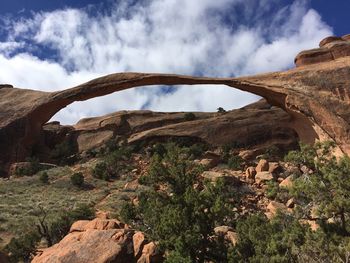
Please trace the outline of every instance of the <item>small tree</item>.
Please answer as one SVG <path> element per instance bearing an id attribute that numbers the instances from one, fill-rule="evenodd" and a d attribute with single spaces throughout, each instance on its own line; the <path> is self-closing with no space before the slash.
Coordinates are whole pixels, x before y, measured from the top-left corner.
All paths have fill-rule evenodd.
<path id="1" fill-rule="evenodd" d="M 227 185 L 219 179 L 215 184 L 203 181 L 200 176 L 201 170 L 190 161 L 182 149 L 173 145 L 168 145 L 167 152 L 163 158 L 157 155 L 153 157 L 148 175 L 142 177 L 141 182 L 145 183 L 152 188 L 140 194 L 138 207 L 128 203 L 123 208 L 121 214 L 124 220 L 143 230 L 151 239 L 159 241 L 161 249 L 168 251 L 167 262 L 177 262 L 177 258 L 187 259 L 182 262 L 203 262 L 207 260 L 212 260 L 223 263 L 226 259 L 226 248 L 221 240 L 215 239 L 214 228 L 219 225 L 230 224 L 232 219 L 232 204 L 233 192 L 226 189 Z M 203 187 L 195 187 L 201 183 Z"/>
<path id="2" fill-rule="evenodd" d="M 220 107 L 218 109 L 217 107 L 217 112 L 220 113 L 226 113 L 226 110 L 224 108 Z"/>
<path id="3" fill-rule="evenodd" d="M 70 179 L 73 185 L 79 187 L 81 187 L 84 183 L 84 177 L 82 173 L 80 172 L 76 173 L 73 173 L 75 174 L 71 175 Z"/>
<path id="4" fill-rule="evenodd" d="M 348 234 L 347 224 L 350 214 L 350 159 L 347 155 L 338 159 L 331 153 L 334 147 L 334 143 L 328 142 L 323 143 L 317 143 L 313 146 L 308 146 L 302 145 L 300 152 L 293 152 L 288 154 L 287 159 L 294 162 L 304 164 L 314 171 L 310 174 L 304 174 L 295 180 L 292 192 L 304 206 L 314 207 L 323 221 L 331 217 L 337 218 L 340 222 L 341 231 L 345 234 Z"/>

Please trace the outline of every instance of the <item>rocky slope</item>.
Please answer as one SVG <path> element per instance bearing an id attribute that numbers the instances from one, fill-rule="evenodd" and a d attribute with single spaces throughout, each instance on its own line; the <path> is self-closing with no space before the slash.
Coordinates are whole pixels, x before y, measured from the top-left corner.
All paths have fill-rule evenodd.
<path id="1" fill-rule="evenodd" d="M 12 161 L 22 160 L 31 153 L 33 145 L 40 139 L 42 127 L 53 115 L 66 106 L 75 101 L 87 100 L 91 98 L 134 87 L 150 85 L 207 84 L 222 84 L 262 96 L 272 105 L 278 106 L 287 112 L 291 117 L 291 125 L 298 134 L 301 140 L 312 143 L 316 140 L 334 140 L 342 152 L 350 154 L 349 125 L 349 88 L 350 76 L 349 35 L 339 38 L 334 37 L 321 41 L 320 49 L 301 52 L 296 58 L 297 68 L 282 72 L 270 73 L 248 77 L 232 78 L 204 78 L 165 74 L 123 73 L 113 74 L 96 79 L 71 89 L 51 93 L 14 88 L 9 85 L 0 85 L 0 142 L 1 146 L 0 159 L 5 166 Z"/>

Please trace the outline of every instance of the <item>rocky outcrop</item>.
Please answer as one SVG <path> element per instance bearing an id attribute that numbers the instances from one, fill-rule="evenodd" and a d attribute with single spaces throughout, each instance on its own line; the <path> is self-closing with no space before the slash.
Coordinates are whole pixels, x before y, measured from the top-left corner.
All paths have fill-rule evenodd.
<path id="1" fill-rule="evenodd" d="M 313 64 L 332 61 L 345 56 L 350 56 L 350 35 L 346 35 L 342 37 L 331 36 L 324 39 L 319 43 L 319 48 L 305 51 L 299 53 L 295 59 L 295 63 L 297 67 Z"/>
<path id="2" fill-rule="evenodd" d="M 0 87 L 0 159 L 4 163 L 21 160 L 30 153 L 33 144 L 39 140 L 42 131 L 42 127 L 56 112 L 75 101 L 80 101 L 135 87 L 151 85 L 210 84 L 218 84 L 225 85 L 262 96 L 272 105 L 280 107 L 288 113 L 291 118 L 290 125 L 298 134 L 303 141 L 311 143 L 317 140 L 335 140 L 341 152 L 350 153 L 350 119 L 349 100 L 350 74 L 349 39 L 346 35 L 340 40 L 323 40 L 321 49 L 327 48 L 331 51 L 332 59 L 326 58 L 324 53 L 320 52 L 308 51 L 310 56 L 302 55 L 307 53 L 302 53 L 297 57 L 296 62 L 299 67 L 283 72 L 270 73 L 248 77 L 232 78 L 210 78 L 163 74 L 125 73 L 112 74 L 96 79 L 73 88 L 57 92 L 44 92 L 14 88 L 7 85 Z M 311 61 L 306 59 L 312 57 Z"/>
<path id="3" fill-rule="evenodd" d="M 276 107 L 272 107 L 263 100 L 246 107 L 240 109 L 229 111 L 224 114 L 207 114 L 206 118 L 202 117 L 192 121 L 188 121 L 169 125 L 164 125 L 151 129 L 134 133 L 129 138 L 129 143 L 134 143 L 140 141 L 147 141 L 155 139 L 159 139 L 173 137 L 183 137 L 196 138 L 200 141 L 202 141 L 214 146 L 219 146 L 227 144 L 234 144 L 238 147 L 249 147 L 260 144 L 267 143 L 271 145 L 275 145 L 287 148 L 296 143 L 297 139 L 297 135 L 289 125 L 291 119 L 284 111 Z"/>
<path id="4" fill-rule="evenodd" d="M 101 219 L 97 218 L 91 221 L 84 220 L 75 222 L 71 227 L 69 234 L 64 237 L 61 241 L 53 246 L 43 250 L 33 258 L 32 263 L 63 263 L 67 262 L 82 263 L 91 262 L 98 263 L 147 262 L 159 262 L 159 255 L 156 255 L 155 246 L 153 242 L 147 243 L 142 233 L 130 229 L 125 225 L 116 220 L 110 219 Z"/>
<path id="5" fill-rule="evenodd" d="M 69 140 L 71 145 L 76 145 L 77 150 L 80 154 L 90 150 L 95 150 L 112 138 L 122 138 L 134 144 L 141 143 L 145 144 L 172 139 L 185 138 L 195 142 L 203 142 L 213 147 L 229 144 L 238 147 L 255 147 L 259 145 L 274 145 L 283 151 L 293 149 L 297 144 L 298 138 L 294 130 L 289 126 L 290 118 L 288 114 L 279 108 L 270 106 L 264 99 L 246 107 L 223 113 L 212 113 L 194 112 L 195 119 L 190 121 L 185 118 L 186 112 L 168 113 L 145 111 L 123 111 L 99 117 L 83 119 L 73 126 L 61 126 L 56 123 L 51 123 L 43 125 L 44 135 L 44 144 L 43 149 L 51 148 L 60 141 Z M 215 164 L 219 162 L 217 155 L 208 152 L 201 161 Z M 49 156 L 49 151 L 42 156 Z"/>

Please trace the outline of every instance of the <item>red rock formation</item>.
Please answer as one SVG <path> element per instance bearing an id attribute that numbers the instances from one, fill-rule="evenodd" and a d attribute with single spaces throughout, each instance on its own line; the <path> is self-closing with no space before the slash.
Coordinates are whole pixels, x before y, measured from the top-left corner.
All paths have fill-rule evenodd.
<path id="1" fill-rule="evenodd" d="M 90 262 L 99 263 L 122 262 L 159 262 L 159 256 L 155 252 L 155 245 L 153 242 L 147 243 L 144 239 L 142 232 L 135 232 L 123 224 L 116 220 L 110 219 L 101 219 L 97 218 L 91 221 L 84 220 L 75 222 L 71 227 L 70 233 L 63 238 L 60 242 L 42 251 L 33 258 L 32 263 L 57 263 L 68 262 L 81 263 Z"/>
<path id="2" fill-rule="evenodd" d="M 298 54 L 296 58 L 295 57 L 295 62 L 297 67 L 318 63 L 332 61 L 336 59 L 341 57 L 350 56 L 350 35 L 346 35 L 342 37 L 331 36 L 324 39 L 320 42 L 319 46 L 320 48 L 304 51 Z"/>
<path id="3" fill-rule="evenodd" d="M 14 88 L 5 85 L 0 87 L 0 159 L 4 163 L 16 160 L 22 160 L 30 151 L 33 144 L 40 139 L 42 125 L 61 109 L 75 101 L 80 101 L 134 87 L 151 85 L 208 84 L 221 84 L 225 85 L 262 96 L 272 105 L 278 106 L 288 112 L 292 118 L 290 123 L 303 141 L 311 143 L 318 139 L 322 140 L 329 139 L 334 140 L 342 152 L 350 154 L 350 112 L 349 108 L 350 66 L 350 59 L 349 36 L 344 36 L 341 40 L 334 38 L 323 41 L 320 49 L 303 52 L 297 56 L 296 63 L 299 67 L 283 72 L 279 72 L 240 78 L 204 78 L 165 74 L 121 73 L 108 75 L 67 90 L 52 93 Z"/>

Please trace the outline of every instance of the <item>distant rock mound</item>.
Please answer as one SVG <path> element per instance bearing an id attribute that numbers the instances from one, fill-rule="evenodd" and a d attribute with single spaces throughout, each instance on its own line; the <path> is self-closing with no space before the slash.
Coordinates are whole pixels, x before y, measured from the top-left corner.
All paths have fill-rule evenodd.
<path id="1" fill-rule="evenodd" d="M 73 126 L 62 126 L 57 123 L 50 123 L 43 126 L 45 144 L 46 148 L 51 148 L 61 140 L 69 140 L 71 144 L 76 145 L 77 152 L 82 153 L 95 149 L 103 145 L 109 140 L 116 137 L 121 136 L 133 144 L 141 142 L 151 142 L 164 141 L 169 139 L 186 138 L 196 141 L 205 143 L 211 146 L 235 145 L 238 147 L 246 148 L 264 145 L 273 145 L 282 150 L 289 150 L 295 148 L 299 139 L 294 129 L 290 125 L 291 118 L 286 112 L 279 108 L 270 106 L 265 100 L 262 100 L 240 109 L 228 111 L 224 113 L 213 113 L 193 112 L 194 120 L 186 120 L 186 112 L 166 113 L 146 111 L 126 111 L 118 112 L 99 117 L 83 119 Z"/>

